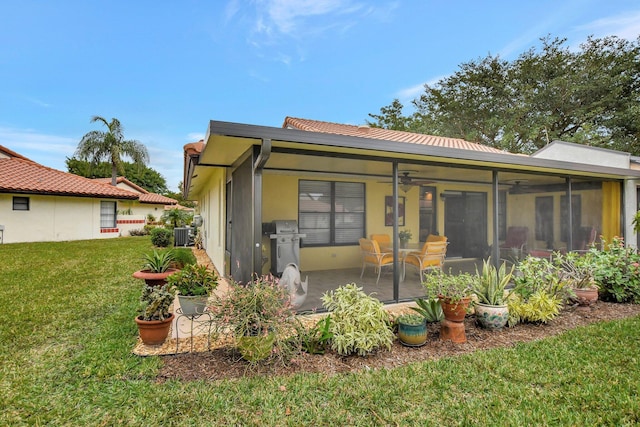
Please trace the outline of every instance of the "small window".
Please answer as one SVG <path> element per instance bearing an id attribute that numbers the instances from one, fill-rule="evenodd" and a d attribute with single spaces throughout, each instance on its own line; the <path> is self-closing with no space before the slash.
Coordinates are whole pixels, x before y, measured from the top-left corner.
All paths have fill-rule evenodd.
<path id="1" fill-rule="evenodd" d="M 13 210 L 22 211 L 28 211 L 30 210 L 29 197 L 19 197 L 15 196 L 17 197 L 13 197 Z"/>
<path id="2" fill-rule="evenodd" d="M 116 202 L 106 201 L 101 201 L 100 220 L 100 228 L 116 228 Z"/>

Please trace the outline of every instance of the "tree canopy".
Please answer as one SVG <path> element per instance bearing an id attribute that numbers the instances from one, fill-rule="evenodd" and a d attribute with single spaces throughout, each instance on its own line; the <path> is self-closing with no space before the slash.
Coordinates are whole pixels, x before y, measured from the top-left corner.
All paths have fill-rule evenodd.
<path id="1" fill-rule="evenodd" d="M 489 56 L 462 64 L 456 72 L 432 85 L 425 85 L 423 93 L 411 102 L 416 111 L 406 117 L 402 112 L 404 106 L 397 98 L 389 105 L 380 109 L 380 114 L 368 114 L 374 120 L 368 122 L 370 126 L 444 136 L 461 138 L 517 153 L 530 153 L 555 140 L 560 140 L 625 151 L 640 156 L 640 38 L 630 41 L 612 36 L 599 39 L 591 37 L 576 50 L 566 45 L 566 39 L 543 38 L 541 49 L 532 48 L 511 62 L 503 60 L 498 56 Z"/>
<path id="2" fill-rule="evenodd" d="M 107 127 L 107 131 L 91 131 L 84 135 L 78 145 L 75 154 L 80 160 L 87 160 L 95 165 L 102 161 L 108 161 L 111 165 L 111 169 L 112 185 L 116 185 L 117 176 L 119 171 L 123 174 L 122 163 L 122 156 L 126 156 L 132 159 L 134 163 L 139 164 L 146 165 L 149 159 L 149 155 L 145 146 L 137 140 L 124 140 L 122 125 L 119 120 L 113 117 L 110 123 L 103 118 L 99 116 L 93 116 L 90 122 L 100 122 Z"/>
<path id="3" fill-rule="evenodd" d="M 121 162 L 121 167 L 122 175 L 132 182 L 150 192 L 166 195 L 169 192 L 165 178 L 161 174 L 149 167 L 128 162 Z M 112 165 L 108 162 L 102 162 L 95 164 L 72 157 L 65 160 L 68 172 L 88 178 L 103 178 L 112 177 Z"/>

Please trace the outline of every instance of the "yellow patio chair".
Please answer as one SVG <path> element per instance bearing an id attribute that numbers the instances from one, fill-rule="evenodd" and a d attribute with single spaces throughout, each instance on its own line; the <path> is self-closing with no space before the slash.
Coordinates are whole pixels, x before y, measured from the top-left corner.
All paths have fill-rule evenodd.
<path id="1" fill-rule="evenodd" d="M 391 247 L 392 247 L 390 235 L 388 234 L 371 234 L 370 239 L 371 237 L 371 240 L 377 241 L 380 247 L 380 248 Z"/>
<path id="2" fill-rule="evenodd" d="M 446 254 L 446 252 L 448 243 L 445 236 L 444 240 L 427 242 L 423 246 L 422 250 L 410 252 L 404 257 L 403 271 L 406 273 L 406 266 L 411 265 L 417 268 L 419 273 L 419 277 L 422 278 L 424 271 L 436 268 L 442 270 Z"/>
<path id="3" fill-rule="evenodd" d="M 377 241 L 363 238 L 359 238 L 359 244 L 361 249 L 362 259 L 362 269 L 360 278 L 362 278 L 367 265 L 371 265 L 374 266 L 374 271 L 377 271 L 377 277 L 376 284 L 378 284 L 382 268 L 386 266 L 393 266 L 393 253 L 381 252 L 380 247 Z"/>

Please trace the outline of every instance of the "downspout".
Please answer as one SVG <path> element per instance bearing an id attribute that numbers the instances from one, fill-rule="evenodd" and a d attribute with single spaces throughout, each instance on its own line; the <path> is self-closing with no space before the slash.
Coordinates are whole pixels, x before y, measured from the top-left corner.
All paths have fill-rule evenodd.
<path id="1" fill-rule="evenodd" d="M 252 224 L 253 236 L 252 259 L 252 271 L 260 277 L 262 274 L 262 201 L 263 187 L 262 176 L 263 169 L 270 157 L 272 146 L 271 139 L 263 138 L 261 148 L 254 162 L 253 169 L 253 215 Z"/>

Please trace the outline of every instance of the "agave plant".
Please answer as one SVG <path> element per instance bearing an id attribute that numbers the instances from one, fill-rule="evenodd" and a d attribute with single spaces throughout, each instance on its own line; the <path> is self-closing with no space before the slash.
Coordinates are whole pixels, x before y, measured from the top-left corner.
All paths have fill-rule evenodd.
<path id="1" fill-rule="evenodd" d="M 164 251 L 158 251 L 154 250 L 152 253 L 148 253 L 143 256 L 144 263 L 143 266 L 143 270 L 147 270 L 154 273 L 161 273 L 165 272 L 170 268 L 171 264 L 174 259 L 174 254 L 172 250 Z"/>
<path id="2" fill-rule="evenodd" d="M 490 257 L 483 262 L 482 275 L 476 270 L 478 278 L 473 284 L 472 291 L 478 298 L 479 302 L 483 304 L 496 306 L 505 304 L 505 290 L 513 275 L 514 266 L 507 272 L 506 263 L 503 262 L 498 270 L 492 263 Z"/>
<path id="3" fill-rule="evenodd" d="M 437 299 L 425 299 L 419 298 L 415 301 L 418 307 L 409 307 L 413 310 L 424 317 L 428 323 L 438 322 L 444 319 L 444 315 L 440 301 Z"/>

